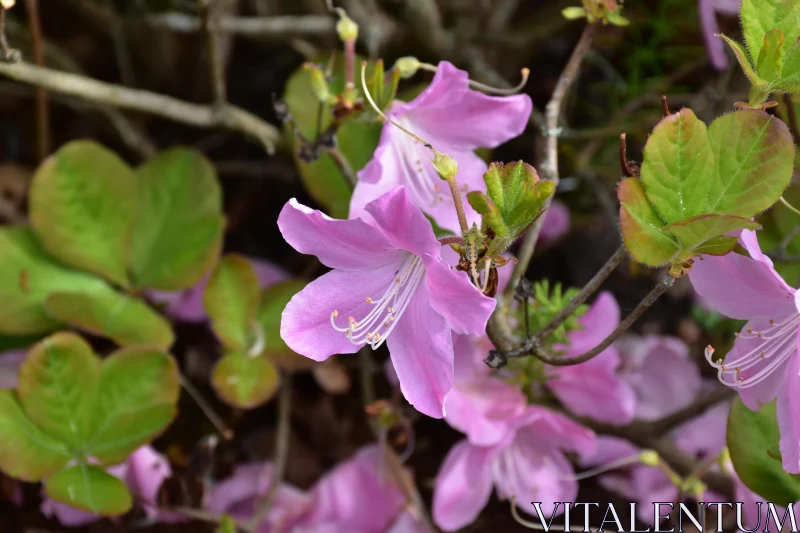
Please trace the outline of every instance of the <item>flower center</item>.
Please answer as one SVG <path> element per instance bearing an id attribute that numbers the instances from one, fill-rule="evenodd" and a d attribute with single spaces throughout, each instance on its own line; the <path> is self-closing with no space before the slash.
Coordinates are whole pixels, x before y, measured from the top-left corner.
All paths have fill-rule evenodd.
<path id="1" fill-rule="evenodd" d="M 718 378 L 720 382 L 732 388 L 745 389 L 752 387 L 764 381 L 789 358 L 797 353 L 797 330 L 800 325 L 800 314 L 794 314 L 779 322 L 771 318 L 767 327 L 757 332 L 752 326 L 734 335 L 738 338 L 756 344 L 753 348 L 732 360 L 713 359 L 713 351 L 706 350 L 706 358 L 712 366 L 718 369 Z"/>
<path id="2" fill-rule="evenodd" d="M 370 312 L 362 318 L 348 317 L 346 327 L 340 327 L 335 323 L 339 315 L 338 310 L 334 310 L 331 315 L 331 323 L 334 329 L 345 334 L 348 339 L 355 345 L 362 345 L 367 344 L 376 349 L 381 346 L 393 330 L 410 303 L 424 277 L 425 269 L 421 259 L 411 253 L 397 273 L 381 297 L 375 298 L 370 296 L 366 297 L 366 302 L 372 305 Z"/>
<path id="3" fill-rule="evenodd" d="M 432 171 L 425 171 L 423 165 L 431 165 L 431 152 L 418 141 L 404 134 L 397 138 L 397 148 L 408 178 L 405 184 L 416 203 L 424 207 L 434 207 L 446 200 L 445 194 L 450 192 L 443 188 L 444 182 Z M 407 116 L 400 116 L 393 119 L 402 126 L 413 131 L 415 128 Z M 466 186 L 463 187 L 462 196 L 466 193 Z"/>

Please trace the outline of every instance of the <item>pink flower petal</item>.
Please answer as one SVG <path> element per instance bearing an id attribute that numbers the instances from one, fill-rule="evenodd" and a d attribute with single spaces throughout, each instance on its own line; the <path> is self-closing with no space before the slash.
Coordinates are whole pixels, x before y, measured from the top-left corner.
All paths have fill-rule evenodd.
<path id="1" fill-rule="evenodd" d="M 487 504 L 491 495 L 493 483 L 490 465 L 491 455 L 491 448 L 474 446 L 465 440 L 457 444 L 450 450 L 443 463 L 436 478 L 433 500 L 433 517 L 436 524 L 444 531 L 455 531 L 473 522 Z"/>
<path id="2" fill-rule="evenodd" d="M 441 252 L 441 247 L 434 234 L 430 223 L 425 217 L 419 207 L 413 203 L 405 187 L 398 186 L 366 206 L 365 210 L 374 220 L 375 224 L 383 230 L 389 243 L 396 248 L 409 251 L 422 258 L 426 253 L 438 258 Z"/>
<path id="3" fill-rule="evenodd" d="M 800 474 L 800 359 L 795 355 L 785 370 L 785 383 L 778 395 L 777 406 L 777 415 L 780 432 L 780 449 L 784 470 L 793 474 Z"/>

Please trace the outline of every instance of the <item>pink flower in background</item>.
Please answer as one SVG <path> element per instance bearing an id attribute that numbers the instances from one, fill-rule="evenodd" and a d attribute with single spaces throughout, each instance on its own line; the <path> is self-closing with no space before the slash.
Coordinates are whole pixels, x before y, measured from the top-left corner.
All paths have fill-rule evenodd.
<path id="1" fill-rule="evenodd" d="M 575 414 L 611 424 L 624 425 L 633 420 L 635 407 L 635 397 L 632 387 L 617 374 L 621 361 L 617 349 L 613 345 L 599 355 L 580 365 L 547 368 L 548 374 L 552 376 L 546 384 L 563 405 Z M 593 348 L 609 335 L 618 325 L 620 320 L 620 310 L 618 304 L 610 293 L 604 292 L 599 295 L 586 314 L 579 319 L 582 329 L 568 333 L 570 345 L 557 347 L 565 352 L 564 357 L 575 357 Z"/>
<path id="2" fill-rule="evenodd" d="M 528 513 L 535 513 L 531 501 L 542 501 L 542 509 L 549 515 L 553 512 L 555 502 L 573 501 L 577 495 L 578 486 L 572 466 L 564 455 L 564 451 L 573 451 L 591 455 L 595 446 L 595 436 L 592 431 L 559 414 L 538 406 L 530 406 L 513 421 L 513 428 L 502 441 L 492 446 L 477 446 L 465 440 L 455 445 L 448 454 L 436 478 L 433 500 L 433 517 L 438 526 L 445 531 L 455 531 L 473 522 L 488 502 L 494 486 L 500 499 L 516 498 L 516 505 Z"/>
<path id="3" fill-rule="evenodd" d="M 718 370 L 719 381 L 738 391 L 743 402 L 754 411 L 777 397 L 777 415 L 781 434 L 780 447 L 784 469 L 790 473 L 800 473 L 800 359 L 797 354 L 800 319 L 797 302 L 797 291 L 788 285 L 775 270 L 771 260 L 762 253 L 754 231 L 744 230 L 739 240 L 751 257 L 731 253 L 721 257 L 704 256 L 694 264 L 689 274 L 692 284 L 704 302 L 731 318 L 748 320 L 729 353 L 722 358 L 708 359 Z"/>
<path id="4" fill-rule="evenodd" d="M 124 481 L 136 500 L 145 502 L 144 509 L 149 518 L 155 520 L 173 522 L 182 520 L 182 518 L 171 515 L 160 514 L 155 506 L 159 489 L 164 480 L 171 475 L 171 469 L 167 459 L 149 446 L 143 446 L 134 452 L 124 463 L 109 468 L 107 472 Z M 55 516 L 62 525 L 70 527 L 82 526 L 100 520 L 102 516 L 77 509 L 46 497 L 41 504 L 41 510 L 44 515 L 50 517 Z"/>
<path id="5" fill-rule="evenodd" d="M 519 387 L 513 386 L 492 375 L 491 370 L 483 361 L 493 344 L 485 337 L 474 337 L 463 335 L 453 335 L 453 342 L 455 357 L 455 375 L 453 387 L 445 398 L 446 421 L 453 427 L 466 435 L 470 443 L 479 446 L 490 446 L 499 443 L 510 431 L 514 431 L 515 420 L 524 412 L 527 402 Z"/>
<path id="6" fill-rule="evenodd" d="M 378 445 L 371 445 L 363 448 L 350 459 L 341 463 L 317 482 L 308 493 L 284 483 L 279 487 L 276 500 L 268 516 L 259 528 L 260 533 L 339 533 L 345 531 L 355 533 L 416 533 L 420 530 L 416 519 L 404 510 L 405 497 L 390 475 L 385 471 L 382 453 Z M 238 468 L 232 477 L 219 484 L 211 494 L 208 503 L 209 510 L 218 514 L 227 513 L 244 522 L 252 517 L 256 500 L 268 492 L 271 482 L 272 465 L 267 463 L 245 465 Z"/>
<path id="7" fill-rule="evenodd" d="M 169 317 L 176 320 L 187 322 L 204 322 L 208 319 L 203 300 L 203 295 L 212 272 L 208 271 L 196 285 L 186 290 L 169 292 L 165 291 L 147 291 L 148 296 L 157 303 L 164 305 L 164 313 Z M 252 258 L 248 257 L 257 275 L 262 289 L 277 284 L 290 278 L 289 274 L 279 267 L 267 261 Z"/>
<path id="8" fill-rule="evenodd" d="M 319 362 L 336 353 L 354 353 L 366 344 L 376 349 L 387 340 L 392 361 L 404 396 L 420 412 L 436 418 L 442 418 L 444 398 L 453 383 L 453 349 L 451 332 L 476 335 L 482 334 L 496 301 L 485 296 L 469 282 L 467 275 L 445 264 L 441 259 L 442 248 L 423 213 L 414 205 L 403 187 L 398 187 L 368 205 L 361 219 L 335 220 L 291 200 L 283 209 L 277 222 L 285 240 L 301 253 L 316 255 L 323 264 L 334 269 L 311 283 L 291 299 L 282 315 L 281 336 L 291 349 Z"/>
<path id="9" fill-rule="evenodd" d="M 728 56 L 724 53 L 726 45 L 721 38 L 716 36 L 719 32 L 719 28 L 717 22 L 717 14 L 730 15 L 738 15 L 741 3 L 741 0 L 698 0 L 698 6 L 703 34 L 708 54 L 713 66 L 718 70 L 723 70 L 727 68 L 729 64 Z"/>
<path id="10" fill-rule="evenodd" d="M 523 94 L 505 97 L 488 96 L 469 88 L 467 73 L 446 62 L 441 62 L 433 81 L 419 96 L 409 103 L 394 102 L 386 115 L 432 144 L 438 150 L 454 158 L 459 165 L 458 182 L 466 191 L 486 190 L 482 177 L 489 166 L 473 152 L 478 147 L 495 147 L 521 134 L 527 125 L 532 109 L 531 97 Z M 460 231 L 455 209 L 447 185 L 437 174 L 431 163 L 431 151 L 388 122 L 383 129 L 379 144 L 371 161 L 358 173 L 359 181 L 354 191 L 350 206 L 350 218 L 359 216 L 369 203 L 398 185 L 406 186 L 412 201 L 445 230 Z M 465 204 L 470 224 L 479 220 L 478 215 Z"/>
<path id="11" fill-rule="evenodd" d="M 238 466 L 231 477 L 217 484 L 209 496 L 206 504 L 210 512 L 217 514 L 227 513 L 235 519 L 243 522 L 252 518 L 257 500 L 264 497 L 270 489 L 272 478 L 272 463 L 251 463 Z M 273 505 L 264 521 L 259 526 L 259 533 L 288 533 L 309 511 L 312 505 L 312 499 L 308 494 L 284 482 L 278 489 Z"/>
<path id="12" fill-rule="evenodd" d="M 11 389 L 16 388 L 19 366 L 25 357 L 27 350 L 13 350 L 0 353 L 0 389 Z"/>

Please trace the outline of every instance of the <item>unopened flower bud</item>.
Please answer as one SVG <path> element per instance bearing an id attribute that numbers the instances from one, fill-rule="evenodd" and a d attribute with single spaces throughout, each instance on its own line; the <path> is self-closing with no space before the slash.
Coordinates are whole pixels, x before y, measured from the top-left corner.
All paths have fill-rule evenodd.
<path id="1" fill-rule="evenodd" d="M 573 20 L 586 17 L 586 10 L 582 7 L 568 7 L 562 10 L 562 15 L 565 19 L 569 20 Z"/>
<path id="2" fill-rule="evenodd" d="M 436 152 L 433 161 L 433 165 L 439 175 L 443 180 L 448 181 L 456 177 L 458 170 L 458 164 L 454 159 L 446 154 L 440 152 Z"/>
<path id="3" fill-rule="evenodd" d="M 646 466 L 656 466 L 659 464 L 660 460 L 659 454 L 653 450 L 648 449 L 642 451 L 639 455 L 639 462 Z"/>
<path id="4" fill-rule="evenodd" d="M 345 13 L 341 11 L 340 18 L 336 25 L 336 30 L 339 36 L 342 41 L 354 41 L 358 38 L 359 30 L 358 24 L 354 21 Z"/>
<path id="5" fill-rule="evenodd" d="M 416 74 L 420 66 L 420 63 L 418 59 L 412 56 L 408 56 L 397 59 L 393 68 L 397 70 L 400 74 L 401 78 L 406 79 Z"/>
<path id="6" fill-rule="evenodd" d="M 701 498 L 706 491 L 707 487 L 703 482 L 696 478 L 692 478 L 687 480 L 684 484 L 684 491 L 697 498 Z"/>

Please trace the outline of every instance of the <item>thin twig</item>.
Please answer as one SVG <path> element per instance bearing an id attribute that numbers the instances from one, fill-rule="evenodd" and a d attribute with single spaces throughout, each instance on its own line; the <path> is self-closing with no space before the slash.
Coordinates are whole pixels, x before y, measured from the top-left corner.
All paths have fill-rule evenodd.
<path id="1" fill-rule="evenodd" d="M 215 106 L 223 106 L 227 101 L 226 84 L 218 33 L 217 24 L 215 17 L 214 0 L 204 0 L 202 3 L 202 23 L 206 36 L 206 42 L 209 64 L 211 85 Z"/>
<path id="2" fill-rule="evenodd" d="M 592 349 L 576 357 L 561 357 L 550 354 L 542 347 L 540 342 L 530 338 L 519 348 L 506 352 L 499 350 L 492 350 L 484 362 L 492 368 L 499 368 L 505 365 L 509 359 L 527 356 L 533 356 L 548 364 L 555 366 L 570 366 L 583 363 L 595 357 L 604 351 L 624 333 L 628 330 L 631 326 L 650 306 L 674 284 L 675 279 L 667 273 L 659 282 L 626 318 L 619 324 L 617 328 L 602 341 Z"/>
<path id="3" fill-rule="evenodd" d="M 277 39 L 291 37 L 330 37 L 335 36 L 335 19 L 326 15 L 312 15 L 298 16 L 284 15 L 269 17 L 236 17 L 228 16 L 220 18 L 216 24 L 219 31 L 245 37 Z M 201 19 L 193 16 L 177 13 L 149 16 L 146 20 L 150 25 L 182 33 L 197 33 L 203 28 Z"/>
<path id="4" fill-rule="evenodd" d="M 271 479 L 269 488 L 266 494 L 256 502 L 256 507 L 253 517 L 242 529 L 254 533 L 258 531 L 261 524 L 268 516 L 277 496 L 279 488 L 283 481 L 289 453 L 290 429 L 292 394 L 292 376 L 287 373 L 282 376 L 280 394 L 278 400 L 278 425 L 276 433 L 276 446 Z"/>
<path id="5" fill-rule="evenodd" d="M 330 148 L 326 151 L 331 157 L 339 169 L 346 178 L 349 184 L 354 188 L 357 184 L 358 180 L 357 176 L 349 162 L 339 149 L 335 148 Z"/>
<path id="6" fill-rule="evenodd" d="M 557 187 L 559 181 L 558 158 L 559 119 L 564 99 L 573 84 L 580 66 L 590 47 L 595 31 L 595 24 L 587 24 L 566 66 L 560 76 L 552 96 L 545 109 L 545 160 L 538 170 L 543 172 L 545 178 L 552 180 Z M 534 252 L 537 241 L 542 228 L 545 217 L 540 217 L 526 235 L 518 255 L 518 260 L 504 294 L 504 303 L 510 302 L 519 281 L 527 270 Z M 553 197 L 552 195 L 545 203 L 545 208 L 549 207 Z"/>
<path id="7" fill-rule="evenodd" d="M 47 98 L 47 92 L 44 88 L 40 87 L 36 89 L 36 113 L 38 158 L 41 162 L 50 154 L 50 129 L 49 108 Z M 34 60 L 37 65 L 41 67 L 45 66 L 44 51 L 44 45 L 41 26 L 38 0 L 27 0 L 26 5 L 31 33 L 32 39 Z"/>
<path id="8" fill-rule="evenodd" d="M 233 439 L 233 433 L 225 424 L 220 416 L 215 412 L 213 408 L 185 375 L 180 372 L 179 377 L 181 385 L 197 404 L 201 410 L 224 439 L 229 440 Z"/>
<path id="9" fill-rule="evenodd" d="M 119 70 L 121 80 L 123 85 L 131 87 L 135 86 L 135 78 L 134 69 L 132 64 L 130 51 L 126 34 L 125 21 L 122 16 L 112 16 L 113 22 L 109 28 L 110 34 Z M 113 11 L 111 2 L 114 0 L 106 0 L 107 7 Z"/>
<path id="10" fill-rule="evenodd" d="M 580 291 L 569 303 L 566 307 L 555 316 L 552 320 L 533 336 L 533 342 L 539 343 L 545 340 L 563 324 L 566 320 L 570 318 L 579 307 L 585 303 L 587 299 L 597 291 L 601 285 L 624 259 L 627 255 L 627 248 L 622 244 L 617 250 Z"/>
<path id="11" fill-rule="evenodd" d="M 221 127 L 251 136 L 261 141 L 267 152 L 272 154 L 281 138 L 279 130 L 259 117 L 243 109 L 227 104 L 220 109 L 186 102 L 172 97 L 148 91 L 128 88 L 95 80 L 87 77 L 36 66 L 23 62 L 12 64 L 0 63 L 0 75 L 22 82 L 45 88 L 52 91 L 73 96 L 93 102 L 155 115 L 198 127 L 211 128 Z"/>

